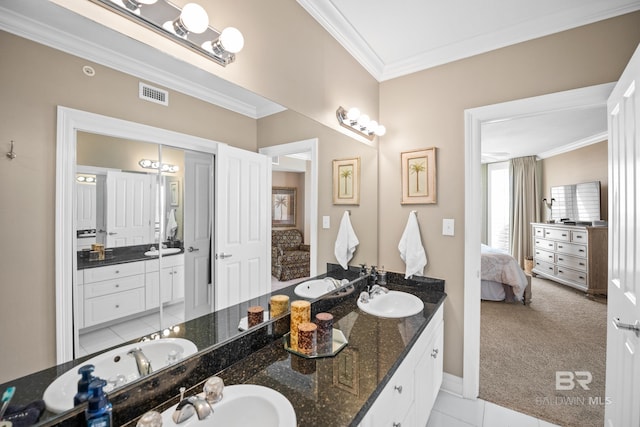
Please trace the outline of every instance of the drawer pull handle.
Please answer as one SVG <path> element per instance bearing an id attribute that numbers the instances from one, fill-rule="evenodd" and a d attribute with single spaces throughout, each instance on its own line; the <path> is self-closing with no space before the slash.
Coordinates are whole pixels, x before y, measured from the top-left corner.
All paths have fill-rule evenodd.
<path id="1" fill-rule="evenodd" d="M 580 266 L 584 266 L 585 264 L 581 262 L 579 264 Z"/>
<path id="2" fill-rule="evenodd" d="M 401 427 L 401 423 L 397 422 L 395 422 L 391 425 L 394 427 Z"/>
<path id="3" fill-rule="evenodd" d="M 583 236 L 579 235 L 577 235 L 576 238 L 579 239 L 583 238 Z"/>
<path id="4" fill-rule="evenodd" d="M 115 307 L 116 309 L 119 308 L 119 305 L 116 305 Z"/>
<path id="5" fill-rule="evenodd" d="M 567 236 L 564 232 L 562 235 L 562 237 L 566 237 Z"/>
<path id="6" fill-rule="evenodd" d="M 431 357 L 435 359 L 436 359 L 439 352 L 439 349 L 436 348 L 435 350 L 434 348 L 431 354 Z"/>
<path id="7" fill-rule="evenodd" d="M 117 270 L 116 269 L 115 274 L 119 274 L 120 272 L 121 271 Z"/>
<path id="8" fill-rule="evenodd" d="M 121 285 L 117 284 L 115 286 L 116 288 L 120 288 L 118 287 Z"/>
<path id="9" fill-rule="evenodd" d="M 563 271 L 562 270 L 558 270 L 559 273 L 563 273 Z"/>
<path id="10" fill-rule="evenodd" d="M 584 249 L 579 249 L 579 252 L 583 252 L 584 253 L 585 252 Z"/>
<path id="11" fill-rule="evenodd" d="M 558 258 L 559 261 L 563 261 L 563 258 Z"/>
<path id="12" fill-rule="evenodd" d="M 583 276 L 579 276 L 580 279 L 584 280 L 585 278 Z"/>
<path id="13" fill-rule="evenodd" d="M 398 391 L 399 394 L 401 394 L 403 389 L 402 385 L 398 386 L 394 386 L 394 390 Z"/>
<path id="14" fill-rule="evenodd" d="M 558 245 L 558 248 L 563 248 L 563 246 L 562 245 Z"/>

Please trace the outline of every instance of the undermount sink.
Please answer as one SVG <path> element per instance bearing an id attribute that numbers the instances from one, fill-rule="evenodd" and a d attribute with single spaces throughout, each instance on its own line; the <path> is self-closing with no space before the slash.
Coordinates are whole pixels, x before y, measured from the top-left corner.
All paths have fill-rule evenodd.
<path id="1" fill-rule="evenodd" d="M 125 345 L 101 354 L 67 371 L 50 384 L 45 391 L 43 397 L 48 411 L 59 413 L 73 408 L 73 400 L 77 390 L 77 384 L 80 377 L 77 370 L 82 366 L 90 364 L 95 366 L 93 375 L 107 381 L 106 392 L 122 386 L 140 377 L 134 357 L 127 354 L 131 349 L 140 348 L 149 360 L 154 371 L 174 363 L 197 352 L 197 347 L 193 342 L 180 338 L 166 338 Z"/>
<path id="2" fill-rule="evenodd" d="M 298 296 L 304 298 L 314 299 L 319 297 L 333 290 L 335 290 L 335 286 L 330 282 L 323 279 L 318 279 L 314 280 L 311 280 L 301 283 L 294 288 L 294 293 Z"/>
<path id="3" fill-rule="evenodd" d="M 397 318 L 408 317 L 420 313 L 424 307 L 423 301 L 419 298 L 409 293 L 397 291 L 390 291 L 387 293 L 381 293 L 370 299 L 368 303 L 364 303 L 358 298 L 357 304 L 360 309 L 365 312 L 372 315 L 384 318 Z"/>
<path id="4" fill-rule="evenodd" d="M 173 421 L 172 416 L 177 405 L 173 406 L 162 413 L 162 426 L 199 427 L 218 426 L 233 427 L 257 426 L 264 427 L 296 427 L 296 415 L 293 407 L 287 398 L 280 393 L 268 387 L 250 384 L 224 386 L 222 400 L 211 405 L 213 413 L 201 421 L 196 414 L 184 422 L 177 424 Z"/>
<path id="5" fill-rule="evenodd" d="M 160 254 L 165 255 L 169 255 L 181 252 L 181 248 L 163 248 L 160 250 L 151 250 L 144 253 L 145 256 L 159 256 Z"/>
<path id="6" fill-rule="evenodd" d="M 326 279 L 317 279 L 311 280 L 298 284 L 294 289 L 295 294 L 300 297 L 310 299 L 315 299 L 328 293 L 336 290 L 336 285 L 331 281 Z M 340 281 L 339 287 L 344 285 L 349 282 L 346 278 Z"/>

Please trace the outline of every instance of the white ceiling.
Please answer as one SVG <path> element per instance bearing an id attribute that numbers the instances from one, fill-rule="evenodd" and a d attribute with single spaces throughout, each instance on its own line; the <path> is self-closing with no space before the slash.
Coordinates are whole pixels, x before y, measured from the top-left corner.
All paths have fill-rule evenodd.
<path id="1" fill-rule="evenodd" d="M 363 0 L 297 0 L 315 19 L 379 81 L 383 81 L 493 50 L 631 12 L 640 9 L 640 0 L 452 0 L 444 1 L 404 0 L 400 2 Z M 602 105 L 565 111 L 551 112 L 491 123 L 483 127 L 482 140 L 483 161 L 496 161 L 528 155 L 547 156 L 603 140 L 607 130 L 606 107 Z"/>

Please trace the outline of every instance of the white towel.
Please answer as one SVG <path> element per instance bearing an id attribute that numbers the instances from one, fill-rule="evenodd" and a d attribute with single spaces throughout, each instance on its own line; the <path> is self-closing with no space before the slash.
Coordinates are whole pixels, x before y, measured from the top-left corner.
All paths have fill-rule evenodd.
<path id="1" fill-rule="evenodd" d="M 166 234 L 167 240 L 175 238 L 177 231 L 178 224 L 177 223 L 175 215 L 175 209 L 172 208 L 169 213 L 168 215 L 167 224 Z"/>
<path id="2" fill-rule="evenodd" d="M 427 264 L 427 257 L 423 246 L 421 240 L 419 227 L 415 211 L 411 211 L 409 215 L 408 221 L 398 246 L 401 258 L 406 263 L 405 279 L 410 277 L 415 274 L 422 275 L 424 268 Z"/>
<path id="3" fill-rule="evenodd" d="M 342 267 L 346 270 L 348 269 L 348 263 L 352 258 L 357 245 L 359 245 L 359 241 L 352 227 L 350 220 L 349 212 L 345 211 L 341 221 L 336 240 L 334 253 L 335 253 L 336 258 Z"/>

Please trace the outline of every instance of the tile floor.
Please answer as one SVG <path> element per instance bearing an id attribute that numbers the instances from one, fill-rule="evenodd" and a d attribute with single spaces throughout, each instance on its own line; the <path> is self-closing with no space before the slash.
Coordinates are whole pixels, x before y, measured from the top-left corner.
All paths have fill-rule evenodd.
<path id="1" fill-rule="evenodd" d="M 450 393 L 440 390 L 434 406 L 427 427 L 550 427 L 559 427 L 553 424 L 480 399 L 474 401 L 462 398 Z"/>
<path id="2" fill-rule="evenodd" d="M 78 356 L 88 355 L 101 350 L 156 332 L 160 329 L 158 312 L 116 324 L 86 333 L 80 334 L 80 346 Z M 178 303 L 163 307 L 163 325 L 171 325 L 184 322 L 184 303 Z"/>

